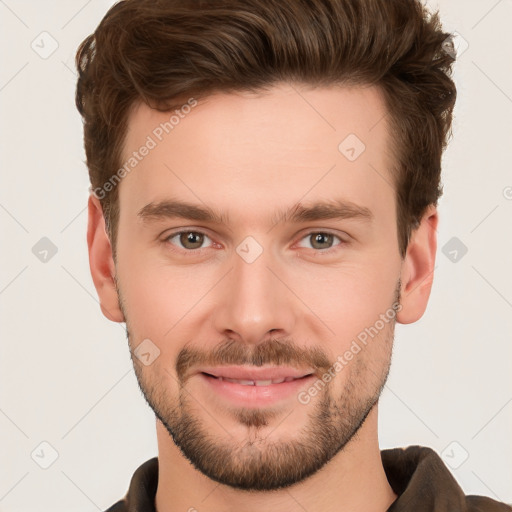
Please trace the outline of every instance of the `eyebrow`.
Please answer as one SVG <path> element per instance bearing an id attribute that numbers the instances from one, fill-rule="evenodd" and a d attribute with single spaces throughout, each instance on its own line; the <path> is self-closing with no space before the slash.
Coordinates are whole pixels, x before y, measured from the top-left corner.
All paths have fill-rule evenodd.
<path id="1" fill-rule="evenodd" d="M 272 225 L 287 221 L 294 223 L 332 219 L 338 220 L 355 219 L 371 222 L 374 218 L 373 214 L 368 208 L 346 200 L 337 199 L 326 201 L 320 201 L 304 205 L 299 202 L 287 210 L 277 209 L 272 217 Z M 152 202 L 140 209 L 137 215 L 144 223 L 166 219 L 180 218 L 184 219 L 221 224 L 229 224 L 229 217 L 208 207 L 177 200 L 170 199 L 157 202 Z"/>

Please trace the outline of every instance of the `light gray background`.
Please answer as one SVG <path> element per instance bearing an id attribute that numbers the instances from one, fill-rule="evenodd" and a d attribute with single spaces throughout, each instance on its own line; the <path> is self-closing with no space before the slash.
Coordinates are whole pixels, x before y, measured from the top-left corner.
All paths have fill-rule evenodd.
<path id="1" fill-rule="evenodd" d="M 124 495 L 135 468 L 157 453 L 154 417 L 139 392 L 129 356 L 123 324 L 114 324 L 102 317 L 89 270 L 86 240 L 88 180 L 84 159 L 81 121 L 74 105 L 74 57 L 77 46 L 95 28 L 112 2 L 106 0 L 72 1 L 0 0 L 2 63 L 0 67 L 1 165 L 0 212 L 2 239 L 0 286 L 1 319 L 0 392 L 0 511 L 102 511 Z M 444 159 L 444 195 L 441 201 L 436 275 L 428 311 L 416 325 L 398 326 L 392 370 L 380 404 L 380 448 L 417 444 L 429 446 L 442 455 L 466 493 L 481 494 L 512 503 L 512 262 L 512 175 L 509 168 L 512 155 L 511 0 L 443 0 L 429 5 L 440 8 L 445 30 L 458 31 L 469 46 L 459 57 L 455 74 L 458 92 L 453 139 Z M 45 236 L 57 247 L 57 253 L 42 263 L 32 249 Z M 453 263 L 442 249 L 454 236 L 469 249 Z M 51 463 L 52 449 L 59 456 L 46 470 L 39 466 Z M 44 55 L 52 49 L 52 38 L 59 44 L 54 54 Z M 467 44 L 458 38 L 459 49 Z"/>

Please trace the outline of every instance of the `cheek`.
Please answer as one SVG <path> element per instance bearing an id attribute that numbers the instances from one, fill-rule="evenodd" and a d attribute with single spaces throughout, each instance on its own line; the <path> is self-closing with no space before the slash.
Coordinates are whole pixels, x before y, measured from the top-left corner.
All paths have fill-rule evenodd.
<path id="1" fill-rule="evenodd" d="M 299 273 L 295 274 L 291 287 L 307 307 L 307 315 L 314 320 L 323 330 L 318 334 L 322 337 L 328 336 L 338 352 L 351 342 L 360 332 L 374 324 L 381 314 L 385 314 L 393 304 L 399 272 L 399 264 L 395 262 L 383 262 L 381 258 L 375 258 L 374 261 L 362 261 L 332 268 L 311 267 L 307 273 L 300 278 Z M 320 318 L 321 324 L 317 323 Z"/>
<path id="2" fill-rule="evenodd" d="M 173 335 L 186 325 L 186 316 L 193 313 L 194 305 L 198 304 L 215 281 L 211 269 L 188 266 L 174 266 L 159 259 L 145 256 L 141 254 L 119 251 L 120 257 L 118 263 L 118 275 L 126 308 L 126 312 L 135 333 L 139 337 L 147 337 L 164 342 L 171 336 L 170 329 Z"/>
<path id="3" fill-rule="evenodd" d="M 399 270 L 399 258 L 393 262 L 393 256 L 382 257 L 393 253 L 390 247 L 380 246 L 379 251 L 357 251 L 348 254 L 346 260 L 334 265 L 306 263 L 290 264 L 288 268 L 283 268 L 283 276 L 300 301 L 290 296 L 289 300 L 298 314 L 308 319 L 309 326 L 322 338 L 329 337 L 339 350 L 361 331 L 374 324 L 377 318 L 391 306 Z M 129 243 L 129 235 L 119 239 L 118 276 L 121 284 L 127 315 L 137 335 L 164 341 L 171 328 L 174 336 L 183 331 L 193 317 L 197 321 L 203 321 L 202 313 L 212 307 L 211 300 L 215 292 L 206 298 L 205 294 L 213 287 L 225 270 L 221 265 L 185 265 L 177 266 L 165 261 L 160 252 L 129 251 L 127 247 L 134 247 L 133 242 Z M 196 304 L 199 308 L 193 311 Z"/>

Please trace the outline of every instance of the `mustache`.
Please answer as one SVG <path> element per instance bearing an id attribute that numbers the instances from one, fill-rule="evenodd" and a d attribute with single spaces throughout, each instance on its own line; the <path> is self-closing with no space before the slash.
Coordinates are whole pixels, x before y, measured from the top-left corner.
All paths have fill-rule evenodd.
<path id="1" fill-rule="evenodd" d="M 270 339 L 260 344 L 249 346 L 241 342 L 230 339 L 223 342 L 208 352 L 186 346 L 179 352 L 176 362 L 176 371 L 179 381 L 185 382 L 196 366 L 248 365 L 258 366 L 269 365 L 279 366 L 284 365 L 300 368 L 305 367 L 310 367 L 322 373 L 330 368 L 331 362 L 325 353 L 317 347 L 311 347 L 303 348 L 298 346 L 291 341 L 284 341 L 276 339 Z"/>

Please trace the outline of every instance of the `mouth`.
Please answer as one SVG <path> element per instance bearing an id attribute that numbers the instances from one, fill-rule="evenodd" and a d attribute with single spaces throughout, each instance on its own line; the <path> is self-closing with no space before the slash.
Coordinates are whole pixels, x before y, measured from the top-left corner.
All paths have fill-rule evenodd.
<path id="1" fill-rule="evenodd" d="M 274 384 L 278 384 L 304 378 L 313 374 L 313 370 L 309 368 L 303 369 L 299 369 L 291 367 L 276 366 L 272 367 L 261 367 L 242 365 L 233 365 L 229 366 L 208 367 L 199 368 L 199 373 L 224 381 L 245 385 L 266 386 Z"/>
<path id="2" fill-rule="evenodd" d="M 246 386 L 269 386 L 275 384 L 280 384 L 284 382 L 289 382 L 304 379 L 312 375 L 312 372 L 299 377 L 285 376 L 287 377 L 280 377 L 272 379 L 258 379 L 260 380 L 252 379 L 239 379 L 231 378 L 224 376 L 218 376 L 204 372 L 200 372 L 204 375 L 216 379 L 220 381 L 224 381 L 238 384 Z"/>
<path id="3" fill-rule="evenodd" d="M 206 393 L 211 394 L 238 406 L 254 408 L 276 404 L 285 400 L 293 400 L 301 389 L 311 384 L 316 379 L 314 370 L 308 369 L 298 369 L 286 367 L 276 367 L 218 366 L 220 367 L 202 368 L 196 374 L 204 384 Z"/>

